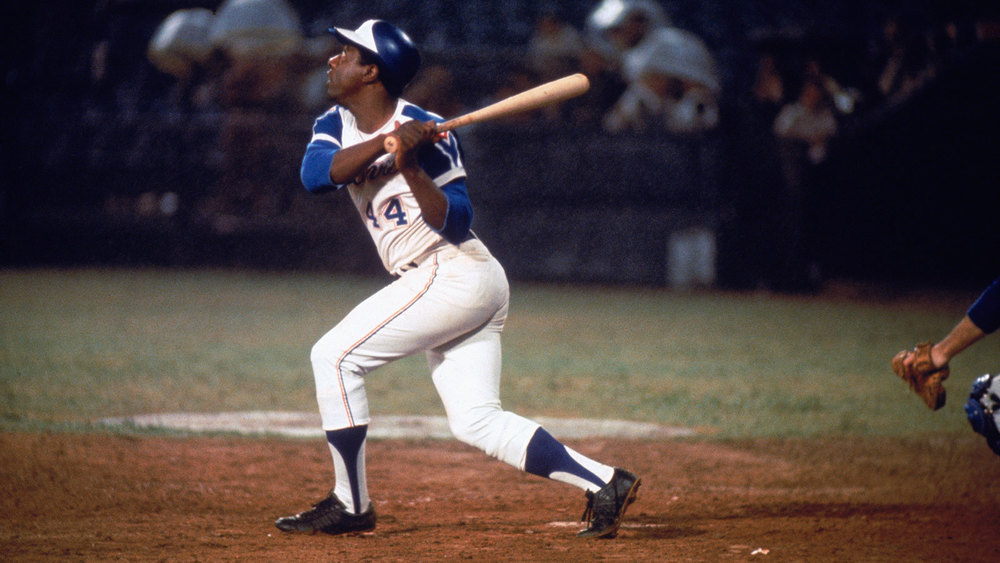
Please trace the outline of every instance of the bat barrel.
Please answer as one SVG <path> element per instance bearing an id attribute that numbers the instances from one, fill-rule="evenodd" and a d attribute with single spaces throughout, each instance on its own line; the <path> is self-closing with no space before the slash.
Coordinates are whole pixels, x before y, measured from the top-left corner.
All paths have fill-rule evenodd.
<path id="1" fill-rule="evenodd" d="M 543 84 L 501 100 L 495 103 L 439 124 L 437 130 L 442 131 L 449 131 L 458 127 L 474 123 L 505 117 L 532 110 L 563 101 L 583 94 L 590 88 L 589 80 L 583 73 L 577 73 Z M 385 140 L 384 147 L 387 152 L 394 153 L 398 147 L 398 138 L 390 134 Z"/>

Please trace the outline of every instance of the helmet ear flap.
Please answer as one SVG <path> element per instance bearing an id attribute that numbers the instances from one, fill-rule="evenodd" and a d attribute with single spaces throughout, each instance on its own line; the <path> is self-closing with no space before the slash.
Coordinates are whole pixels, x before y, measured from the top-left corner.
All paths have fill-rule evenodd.
<path id="1" fill-rule="evenodd" d="M 987 374 L 975 379 L 965 409 L 966 415 L 973 430 L 985 437 L 989 446 L 994 453 L 1000 456 L 1000 428 L 998 428 L 998 419 L 1000 419 L 1000 376 Z"/>

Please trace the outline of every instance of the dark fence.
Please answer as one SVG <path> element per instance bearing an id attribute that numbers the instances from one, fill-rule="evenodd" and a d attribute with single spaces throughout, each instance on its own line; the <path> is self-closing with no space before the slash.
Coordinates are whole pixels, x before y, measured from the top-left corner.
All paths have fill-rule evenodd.
<path id="1" fill-rule="evenodd" d="M 181 119 L 173 114 L 104 115 L 92 114 L 61 142 L 36 155 L 44 174 L 37 177 L 33 191 L 19 191 L 9 204 L 3 259 L 7 264 L 58 263 L 147 264 L 174 266 L 228 265 L 268 268 L 319 268 L 371 274 L 380 268 L 369 240 L 346 196 L 309 196 L 298 182 L 298 163 L 310 135 L 311 117 L 279 114 L 196 115 Z M 547 125 L 509 127 L 481 125 L 461 131 L 476 214 L 474 229 L 502 260 L 513 278 L 658 284 L 666 283 L 668 248 L 671 234 L 700 229 L 712 234 L 719 223 L 718 137 L 615 136 Z"/>
<path id="2" fill-rule="evenodd" d="M 530 130 L 484 126 L 465 135 L 469 166 L 478 207 L 476 229 L 514 276 L 523 278 L 663 284 L 669 279 L 667 266 L 670 244 L 685 246 L 680 235 L 700 231 L 713 238 L 720 221 L 719 186 L 715 171 L 719 170 L 719 139 L 713 136 L 688 138 L 629 135 L 613 136 L 569 130 Z M 714 282 L 714 272 L 693 272 L 691 263 L 674 263 L 675 275 L 706 283 Z M 697 247 L 677 249 L 698 254 Z M 700 251 L 715 254 L 712 247 Z"/>

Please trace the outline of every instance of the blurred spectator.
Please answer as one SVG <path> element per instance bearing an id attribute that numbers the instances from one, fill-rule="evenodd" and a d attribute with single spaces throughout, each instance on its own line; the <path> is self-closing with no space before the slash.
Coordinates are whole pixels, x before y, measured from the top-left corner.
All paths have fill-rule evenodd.
<path id="1" fill-rule="evenodd" d="M 1000 8 L 994 4 L 980 7 L 981 12 L 975 19 L 974 26 L 975 30 L 974 34 L 977 42 L 988 45 L 997 45 L 1000 41 Z"/>
<path id="2" fill-rule="evenodd" d="M 156 68 L 178 80 L 181 85 L 189 82 L 197 67 L 207 61 L 213 49 L 209 37 L 214 15 L 211 11 L 205 8 L 180 9 L 172 13 L 159 25 L 149 43 L 147 50 L 147 58 Z"/>
<path id="3" fill-rule="evenodd" d="M 589 15 L 586 22 L 584 37 L 585 49 L 581 59 L 581 68 L 591 81 L 591 88 L 585 96 L 574 103 L 575 121 L 580 124 L 601 128 L 601 120 L 629 86 L 624 69 L 627 54 L 642 42 L 651 30 L 664 26 L 669 22 L 661 6 L 649 0 L 603 0 Z"/>
<path id="4" fill-rule="evenodd" d="M 783 180 L 773 125 L 776 116 L 787 100 L 788 87 L 782 62 L 777 53 L 780 49 L 761 43 L 757 45 L 757 58 L 753 82 L 738 98 L 739 106 L 729 122 L 735 129 L 733 135 L 727 135 L 733 142 L 730 160 L 732 179 L 728 183 L 731 190 L 725 199 L 730 209 L 728 218 L 723 226 L 721 243 L 728 250 L 721 254 L 733 261 L 720 266 L 727 272 L 723 277 L 735 286 L 751 289 L 773 287 L 780 276 L 779 262 L 773 249 L 779 247 L 780 235 L 774 216 L 774 201 L 781 201 Z"/>
<path id="5" fill-rule="evenodd" d="M 195 112 L 208 113 L 221 113 L 223 102 L 223 78 L 231 63 L 226 53 L 220 49 L 213 49 L 204 64 L 195 67 L 195 77 L 192 81 L 187 101 L 191 110 Z"/>
<path id="6" fill-rule="evenodd" d="M 283 170 L 280 162 L 284 155 L 281 139 L 274 136 L 271 124 L 274 116 L 288 111 L 295 106 L 294 77 L 290 75 L 287 57 L 254 57 L 242 56 L 231 60 L 222 78 L 222 100 L 223 118 L 220 140 L 222 155 L 221 178 L 210 198 L 206 200 L 202 213 L 216 222 L 217 226 L 231 225 L 234 217 L 268 217 L 284 212 L 293 193 L 287 183 L 276 181 L 276 172 Z"/>
<path id="7" fill-rule="evenodd" d="M 937 73 L 933 54 L 932 39 L 927 28 L 918 17 L 906 11 L 891 14 L 886 18 L 882 29 L 885 52 L 883 56 L 876 84 L 877 93 L 883 99 L 891 102 L 903 100 Z"/>
<path id="8" fill-rule="evenodd" d="M 657 29 L 635 49 L 631 58 L 632 69 L 628 88 L 604 119 L 603 124 L 606 131 L 615 133 L 627 130 L 640 132 L 662 130 L 677 134 L 699 133 L 715 128 L 719 121 L 718 95 L 721 89 L 715 59 L 700 38 L 687 31 L 672 27 Z"/>
<path id="9" fill-rule="evenodd" d="M 286 181 L 279 180 L 288 151 L 269 125 L 274 116 L 296 108 L 300 95 L 294 61 L 303 47 L 298 16 L 284 0 L 227 0 L 219 9 L 212 21 L 209 38 L 214 48 L 224 52 L 228 63 L 221 77 L 220 97 L 223 111 L 223 120 L 220 141 L 222 156 L 221 178 L 216 188 L 203 203 L 201 214 L 221 231 L 232 230 L 240 219 L 275 216 L 286 210 L 293 194 L 294 176 Z"/>
<path id="10" fill-rule="evenodd" d="M 301 48 L 294 54 L 294 75 L 298 83 L 295 87 L 297 91 L 296 98 L 297 110 L 307 115 L 315 115 L 330 107 L 331 103 L 327 91 L 327 69 L 326 63 L 330 53 L 334 51 L 336 41 L 330 33 L 323 34 L 303 41 Z"/>
<path id="11" fill-rule="evenodd" d="M 581 61 L 585 47 L 582 37 L 576 29 L 560 18 L 555 10 L 546 10 L 539 17 L 527 48 L 527 63 L 543 83 L 580 71 Z"/>
<path id="12" fill-rule="evenodd" d="M 289 70 L 289 58 L 285 56 L 271 56 L 262 54 L 255 56 L 243 56 L 232 58 L 223 75 L 223 102 L 230 111 L 236 113 L 259 112 L 275 112 L 286 111 L 293 106 L 295 94 L 290 89 L 292 76 Z"/>
<path id="13" fill-rule="evenodd" d="M 941 64 L 949 64 L 954 62 L 964 53 L 968 51 L 974 40 L 974 33 L 972 20 L 968 14 L 962 14 L 960 9 L 953 12 L 947 10 L 933 27 L 932 48 L 937 58 Z"/>
<path id="14" fill-rule="evenodd" d="M 447 119 L 457 117 L 465 112 L 465 106 L 459 97 L 454 75 L 446 66 L 438 64 L 432 64 L 420 70 L 414 81 L 408 86 L 404 94 L 405 99 L 417 105 L 435 113 Z"/>
<path id="15" fill-rule="evenodd" d="M 804 80 L 817 82 L 825 91 L 831 102 L 833 107 L 839 114 L 846 115 L 852 114 L 861 98 L 860 91 L 852 87 L 844 87 L 831 75 L 827 73 L 818 57 L 813 56 L 806 59 L 804 74 Z"/>
<path id="16" fill-rule="evenodd" d="M 636 58 L 643 43 L 654 37 L 654 31 L 671 25 L 661 5 L 651 0 L 603 0 L 590 14 L 587 21 L 587 38 L 592 48 L 606 59 L 606 64 L 626 81 L 631 81 L 636 78 L 641 64 Z"/>
<path id="17" fill-rule="evenodd" d="M 573 121 L 578 126 L 600 129 L 603 116 L 611 109 L 627 87 L 624 79 L 607 64 L 607 59 L 597 51 L 587 46 L 582 55 L 580 62 L 580 71 L 588 77 L 591 85 L 589 90 L 582 96 L 569 102 Z"/>
<path id="18" fill-rule="evenodd" d="M 532 69 L 524 65 L 515 65 L 507 70 L 498 86 L 485 101 L 481 102 L 480 106 L 485 106 L 529 89 L 539 85 L 539 77 Z M 545 118 L 544 108 L 532 111 L 522 112 L 496 120 L 495 123 L 506 126 L 510 125 L 527 126 L 541 121 Z"/>
<path id="19" fill-rule="evenodd" d="M 636 131 L 668 131 L 676 133 L 695 133 L 715 128 L 719 118 L 717 99 L 720 89 L 718 72 L 714 58 L 702 40 L 691 32 L 670 26 L 669 18 L 659 3 L 648 0 L 604 0 L 591 12 L 587 22 L 587 36 L 593 51 L 604 58 L 606 67 L 617 74 L 628 86 L 602 119 L 602 126 L 607 132 Z"/>
<path id="20" fill-rule="evenodd" d="M 209 34 L 215 14 L 207 8 L 176 9 L 160 22 L 146 44 L 144 53 L 150 67 L 158 70 L 157 76 L 163 78 L 168 86 L 167 90 L 158 92 L 152 105 L 155 110 L 171 115 L 188 112 L 194 109 L 196 93 L 209 78 L 209 69 L 217 69 L 218 50 L 214 48 L 209 38 Z M 95 76 L 103 76 L 105 72 L 108 46 L 105 40 L 94 49 L 92 72 Z"/>
<path id="21" fill-rule="evenodd" d="M 584 55 L 585 47 L 581 34 L 573 27 L 561 18 L 555 9 L 547 9 L 542 12 L 537 21 L 527 47 L 526 60 L 527 66 L 537 75 L 539 82 L 547 82 L 573 73 L 582 72 L 582 59 Z M 575 111 L 575 106 L 580 102 L 575 100 L 568 103 L 547 106 L 542 112 L 545 118 L 550 121 L 558 120 Z"/>
<path id="22" fill-rule="evenodd" d="M 783 106 L 774 121 L 773 131 L 777 138 L 783 181 L 781 198 L 774 206 L 778 220 L 779 234 L 775 251 L 780 258 L 776 289 L 794 291 L 812 291 L 818 289 L 821 281 L 817 252 L 817 233 L 822 232 L 819 210 L 822 195 L 817 188 L 819 166 L 826 160 L 828 143 L 836 133 L 838 126 L 831 101 L 826 90 L 818 79 L 812 77 L 805 80 L 797 98 Z"/>
<path id="23" fill-rule="evenodd" d="M 768 108 L 765 113 L 770 112 L 772 119 L 767 121 L 771 122 L 785 102 L 785 80 L 779 70 L 775 54 L 767 51 L 759 51 L 754 83 L 751 88 L 752 100 L 757 107 Z"/>
<path id="24" fill-rule="evenodd" d="M 213 46 L 223 49 L 234 58 L 242 58 L 246 56 L 287 56 L 299 50 L 302 42 L 301 24 L 297 13 L 286 0 L 226 0 L 218 9 L 209 31 L 209 39 Z"/>
<path id="25" fill-rule="evenodd" d="M 813 164 L 817 164 L 826 159 L 828 141 L 837 132 L 837 123 L 830 97 L 820 80 L 815 77 L 809 77 L 804 82 L 797 99 L 784 105 L 776 116 L 773 126 L 773 131 L 779 138 L 787 140 L 796 145 L 804 145 L 806 159 Z"/>

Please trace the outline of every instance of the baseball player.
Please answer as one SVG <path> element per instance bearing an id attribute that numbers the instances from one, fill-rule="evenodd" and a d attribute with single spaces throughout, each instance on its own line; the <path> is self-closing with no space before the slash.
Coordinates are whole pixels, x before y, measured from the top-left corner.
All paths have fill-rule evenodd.
<path id="1" fill-rule="evenodd" d="M 929 408 L 936 411 L 945 405 L 946 393 L 943 382 L 950 374 L 949 362 L 964 350 L 1000 328 L 1000 278 L 996 278 L 969 308 L 966 315 L 937 343 L 925 342 L 917 344 L 913 350 L 902 350 L 893 357 L 891 364 L 893 371 L 911 386 Z M 975 381 L 965 408 L 967 415 L 974 430 L 986 437 L 991 449 L 1000 456 L 1000 375 L 986 374 Z"/>
<path id="2" fill-rule="evenodd" d="M 968 309 L 967 313 L 945 337 L 933 345 L 929 342 L 918 343 L 913 350 L 899 351 L 892 360 L 892 367 L 895 373 L 910 385 L 928 407 L 934 410 L 940 409 L 945 403 L 946 394 L 942 382 L 950 375 L 949 364 L 951 359 L 970 346 L 1000 328 L 1000 278 L 996 278 Z"/>
<path id="3" fill-rule="evenodd" d="M 402 91 L 418 70 L 420 54 L 407 34 L 386 21 L 368 20 L 356 29 L 331 28 L 344 48 L 328 61 L 328 93 L 337 104 L 317 119 L 301 165 L 301 180 L 310 192 L 346 191 L 355 205 L 386 269 L 397 279 L 361 303 L 314 345 L 311 355 L 320 414 L 333 460 L 335 484 L 327 496 L 307 511 L 274 522 L 282 531 L 337 534 L 372 530 L 376 524 L 376 511 L 369 497 L 365 471 L 365 442 L 370 417 L 363 378 L 380 366 L 415 353 L 425 353 L 436 390 L 444 404 L 451 431 L 459 439 L 520 470 L 583 488 L 587 499 L 582 537 L 615 537 L 627 508 L 635 499 L 640 480 L 634 473 L 593 460 L 563 445 L 538 424 L 501 408 L 499 389 L 501 366 L 501 333 L 508 310 L 509 287 L 504 270 L 470 228 L 473 219 L 460 144 L 455 134 L 439 134 L 435 126 L 443 119 L 399 98 Z M 388 135 L 397 137 L 398 151 L 387 155 L 383 145 Z"/>

